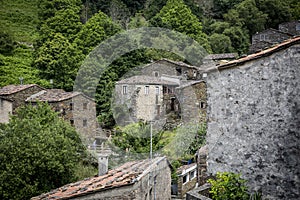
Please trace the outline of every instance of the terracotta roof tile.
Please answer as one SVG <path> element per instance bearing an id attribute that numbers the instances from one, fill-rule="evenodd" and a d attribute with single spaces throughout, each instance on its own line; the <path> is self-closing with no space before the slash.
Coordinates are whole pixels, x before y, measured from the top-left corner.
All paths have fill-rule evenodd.
<path id="1" fill-rule="evenodd" d="M 60 89 L 49 89 L 47 90 L 43 90 L 37 93 L 32 95 L 25 100 L 28 102 L 35 102 L 39 101 L 44 102 L 57 102 L 69 99 L 74 97 L 80 94 L 79 92 L 65 92 L 64 90 Z"/>
<path id="2" fill-rule="evenodd" d="M 119 167 L 115 169 L 108 171 L 108 173 L 104 175 L 95 177 L 87 178 L 81 181 L 75 182 L 76 183 L 71 183 L 46 193 L 40 195 L 35 197 L 32 197 L 31 200 L 35 200 L 58 199 L 67 199 L 79 196 L 85 195 L 96 192 L 100 192 L 109 188 L 114 188 L 136 183 L 134 182 L 144 175 L 143 172 L 150 168 L 151 168 L 151 164 L 155 164 L 159 162 L 166 157 L 159 157 L 152 160 L 152 161 L 148 159 L 139 161 L 134 161 L 126 163 Z"/>
<path id="3" fill-rule="evenodd" d="M 265 50 L 261 51 L 257 53 L 251 54 L 245 57 L 239 58 L 241 59 L 234 60 L 222 65 L 218 66 L 217 69 L 220 70 L 236 66 L 252 60 L 267 56 L 281 50 L 289 47 L 295 44 L 300 44 L 300 36 L 293 38 L 285 41 L 272 47 Z"/>
<path id="4" fill-rule="evenodd" d="M 20 91 L 24 90 L 31 87 L 36 86 L 41 87 L 35 84 L 27 84 L 25 85 L 8 85 L 1 88 L 0 89 L 0 95 L 8 95 L 19 92 Z"/>

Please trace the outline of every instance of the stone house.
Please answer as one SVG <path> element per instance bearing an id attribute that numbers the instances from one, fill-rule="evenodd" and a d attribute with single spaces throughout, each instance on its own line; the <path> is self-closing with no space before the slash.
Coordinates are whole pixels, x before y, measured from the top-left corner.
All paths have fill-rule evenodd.
<path id="1" fill-rule="evenodd" d="M 254 53 L 270 47 L 276 44 L 283 42 L 283 41 L 293 37 L 294 36 L 299 36 L 300 34 L 300 21 L 296 19 L 296 21 L 287 22 L 285 23 L 279 24 L 278 30 L 274 29 L 271 28 L 263 31 L 252 36 L 252 43 L 249 50 L 250 53 Z"/>
<path id="2" fill-rule="evenodd" d="M 280 24 L 279 25 L 279 29 L 280 31 L 292 34 L 294 36 L 300 35 L 300 20 L 296 20 L 296 21 L 287 22 Z"/>
<path id="3" fill-rule="evenodd" d="M 122 112 L 119 112 L 119 116 L 115 116 L 116 121 L 120 124 L 123 124 L 131 118 L 131 121 L 137 122 L 139 120 L 143 120 L 148 121 L 160 119 L 162 117 L 166 114 L 166 106 L 164 98 L 165 95 L 174 95 L 175 91 L 175 87 L 179 85 L 174 82 L 164 80 L 160 77 L 148 76 L 142 75 L 144 76 L 133 76 L 129 78 L 121 80 L 116 83 L 115 92 L 115 102 L 116 106 L 122 105 Z M 118 107 L 117 109 L 119 111 L 121 110 Z"/>
<path id="4" fill-rule="evenodd" d="M 206 71 L 207 95 L 208 102 L 207 113 L 207 130 L 206 141 L 208 146 L 207 169 L 208 174 L 227 171 L 242 174 L 242 178 L 246 178 L 251 192 L 260 190 L 265 199 L 300 199 L 300 162 L 299 158 L 300 152 L 300 103 L 300 87 L 299 83 L 300 77 L 300 37 L 295 37 L 263 51 L 235 60 Z"/>
<path id="5" fill-rule="evenodd" d="M 171 172 L 169 163 L 165 157 L 158 157 L 151 160 L 150 159 L 139 161 L 134 161 L 126 163 L 121 166 L 107 172 L 105 175 L 88 178 L 78 182 L 69 184 L 56 189 L 48 193 L 42 194 L 36 197 L 32 197 L 31 200 L 56 199 L 72 199 L 77 200 L 81 199 L 88 200 L 100 199 L 104 200 L 127 200 L 131 199 L 142 200 L 167 200 L 171 199 Z"/>
<path id="6" fill-rule="evenodd" d="M 8 85 L 1 88 L 0 89 L 0 123 L 8 123 L 10 114 L 14 114 L 16 109 L 21 106 L 25 104 L 25 100 L 30 96 L 33 94 L 45 89 L 35 84 L 28 84 L 26 85 Z"/>
<path id="7" fill-rule="evenodd" d="M 42 90 L 37 93 L 30 95 L 25 101 L 26 103 L 35 104 L 39 101 L 40 102 L 47 102 L 55 111 L 59 113 L 59 116 L 63 118 L 66 121 L 70 122 L 70 124 L 76 127 L 77 131 L 83 135 L 87 139 L 86 143 L 90 144 L 94 141 L 95 137 L 95 133 L 97 125 L 96 117 L 95 104 L 94 100 L 88 97 L 81 93 L 77 92 L 66 92 L 61 89 L 48 89 L 46 90 Z"/>
<path id="8" fill-rule="evenodd" d="M 186 123 L 194 123 L 205 122 L 206 120 L 206 101 L 207 103 L 206 94 L 206 85 L 204 81 L 202 80 L 197 80 L 199 81 L 194 81 L 188 82 L 176 88 L 176 95 L 178 99 L 181 106 L 181 113 L 180 113 L 182 121 Z"/>
<path id="9" fill-rule="evenodd" d="M 192 80 L 196 80 L 199 78 L 198 67 L 189 65 L 183 62 L 176 61 L 172 61 L 167 59 L 162 59 L 157 61 L 156 61 L 144 66 L 140 69 L 142 75 L 160 77 L 164 75 L 172 76 L 176 76 L 180 79 Z"/>
<path id="10" fill-rule="evenodd" d="M 177 169 L 178 180 L 177 181 L 177 195 L 176 193 L 177 198 L 184 198 L 185 194 L 189 191 L 195 188 L 195 187 L 197 183 L 197 164 L 195 163 L 191 163 L 193 164 L 184 165 Z"/>
<path id="11" fill-rule="evenodd" d="M 271 29 L 267 29 L 252 36 L 252 41 L 249 52 L 252 53 L 259 51 L 260 51 L 273 45 L 281 42 L 292 37 L 293 35 L 287 32 L 285 32 L 278 30 L 270 28 Z"/>

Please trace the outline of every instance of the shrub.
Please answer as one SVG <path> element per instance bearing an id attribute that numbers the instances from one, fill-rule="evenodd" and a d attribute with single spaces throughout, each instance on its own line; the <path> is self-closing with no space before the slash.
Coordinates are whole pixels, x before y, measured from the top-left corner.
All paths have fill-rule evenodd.
<path id="1" fill-rule="evenodd" d="M 240 174 L 237 174 L 229 172 L 225 172 L 221 173 L 219 171 L 216 175 L 216 180 L 210 179 L 207 181 L 212 185 L 211 187 L 210 194 L 212 195 L 212 199 L 217 200 L 233 200 L 238 199 L 240 200 L 245 199 L 249 199 L 249 196 L 246 184 L 246 180 L 240 178 Z"/>

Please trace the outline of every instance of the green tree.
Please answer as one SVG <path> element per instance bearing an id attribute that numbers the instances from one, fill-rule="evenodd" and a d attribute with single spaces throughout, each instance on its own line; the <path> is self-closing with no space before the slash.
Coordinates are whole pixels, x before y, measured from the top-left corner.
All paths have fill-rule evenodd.
<path id="1" fill-rule="evenodd" d="M 10 55 L 12 54 L 15 47 L 15 43 L 13 39 L 12 35 L 5 31 L 4 32 L 2 28 L 0 31 L 0 54 L 6 55 Z"/>
<path id="2" fill-rule="evenodd" d="M 184 4 L 183 0 L 168 0 L 167 4 L 163 7 L 157 15 L 150 20 L 150 23 L 154 26 L 156 26 L 171 29 L 185 34 L 196 40 L 198 42 L 208 51 L 211 51 L 207 38 L 206 34 L 202 32 L 202 27 L 201 23 L 197 17 L 193 14 L 191 10 L 188 6 Z"/>
<path id="3" fill-rule="evenodd" d="M 209 41 L 213 52 L 216 53 L 224 53 L 233 52 L 233 49 L 230 38 L 228 36 L 221 34 L 214 33 L 209 37 Z"/>
<path id="4" fill-rule="evenodd" d="M 237 5 L 236 5 L 234 9 L 229 10 L 228 14 L 224 14 L 224 16 L 225 20 L 231 23 L 231 25 L 235 26 L 239 25 L 238 26 L 242 25 L 244 27 L 248 30 L 250 35 L 252 35 L 263 30 L 264 30 L 267 19 L 267 14 L 265 14 L 261 11 L 259 10 L 255 1 L 256 0 L 244 0 L 244 1 Z"/>
<path id="5" fill-rule="evenodd" d="M 292 13 L 290 9 L 291 3 L 290 5 L 288 1 L 274 0 L 256 0 L 256 4 L 259 10 L 265 14 L 267 14 L 267 19 L 266 28 L 276 28 L 277 30 L 279 23 L 290 21 L 292 18 Z"/>
<path id="6" fill-rule="evenodd" d="M 8 124 L 0 126 L 0 166 L 1 170 L 0 181 L 0 198 L 4 200 L 7 199 L 28 199 L 31 197 L 61 186 L 70 182 L 74 181 L 76 177 L 75 170 L 81 159 L 86 156 L 86 151 L 79 136 L 73 127 L 59 118 L 55 112 L 47 104 L 39 103 L 35 106 L 28 106 L 18 109 L 16 116 L 12 116 Z"/>
<path id="7" fill-rule="evenodd" d="M 55 33 L 52 38 L 43 43 L 43 45 L 37 50 L 37 54 L 34 65 L 40 70 L 40 76 L 43 78 L 48 80 L 53 79 L 53 86 L 56 88 L 61 88 L 69 91 L 73 89 L 73 83 L 75 79 L 78 69 L 83 58 L 80 52 L 77 47 L 69 42 L 67 38 L 65 38 L 61 33 Z"/>
<path id="8" fill-rule="evenodd" d="M 122 30 L 121 29 L 121 27 L 113 22 L 108 16 L 103 13 L 103 12 L 99 11 L 99 12 L 89 19 L 78 34 L 76 40 L 75 38 L 75 42 L 85 55 L 86 55 L 96 47 L 99 43 Z"/>

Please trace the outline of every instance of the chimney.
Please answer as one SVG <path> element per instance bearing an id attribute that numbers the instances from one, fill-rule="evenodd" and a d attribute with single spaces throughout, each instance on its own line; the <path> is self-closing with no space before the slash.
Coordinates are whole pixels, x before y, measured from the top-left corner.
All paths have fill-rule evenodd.
<path id="1" fill-rule="evenodd" d="M 106 174 L 108 170 L 108 156 L 107 154 L 99 153 L 98 156 L 98 176 L 100 176 Z"/>

